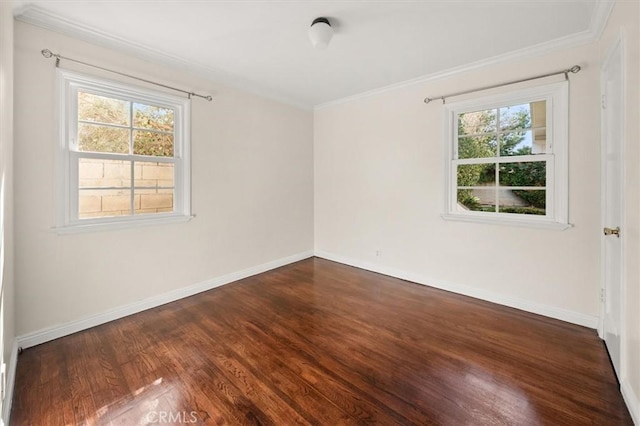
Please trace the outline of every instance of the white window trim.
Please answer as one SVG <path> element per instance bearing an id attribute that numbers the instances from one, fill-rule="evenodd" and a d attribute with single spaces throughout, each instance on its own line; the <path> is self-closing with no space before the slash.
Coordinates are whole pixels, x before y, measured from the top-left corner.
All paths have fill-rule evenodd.
<path id="1" fill-rule="evenodd" d="M 444 212 L 441 216 L 446 220 L 564 230 L 572 226 L 568 221 L 568 165 L 569 87 L 567 81 L 561 82 L 467 100 L 445 104 L 444 113 L 444 195 Z M 547 180 L 547 191 L 550 187 L 553 193 L 547 200 L 547 215 L 541 216 L 507 213 L 476 212 L 472 211 L 460 212 L 457 208 L 457 182 L 456 169 L 453 165 L 455 145 L 457 138 L 457 116 L 461 113 L 486 109 L 492 109 L 498 106 L 532 102 L 545 99 L 547 107 L 547 128 L 547 136 L 551 142 L 551 148 Z"/>
<path id="2" fill-rule="evenodd" d="M 56 222 L 55 231 L 60 234 L 114 229 L 134 228 L 139 226 L 186 222 L 192 218 L 191 211 L 190 130 L 190 103 L 189 99 L 105 79 L 63 70 L 56 69 L 56 118 L 58 125 L 58 135 L 55 152 L 56 172 Z M 164 106 L 174 109 L 174 137 L 176 142 L 174 148 L 175 167 L 174 184 L 174 212 L 112 217 L 77 219 L 78 198 L 71 187 L 72 182 L 77 182 L 77 176 L 73 176 L 75 168 L 71 169 L 71 160 L 75 154 L 70 148 L 70 140 L 76 137 L 77 107 L 77 93 L 78 89 L 137 102 L 145 102 L 153 105 Z M 118 154 L 96 153 L 90 156 L 105 158 L 117 159 Z M 142 161 L 158 161 L 162 162 L 162 158 L 139 156 Z"/>

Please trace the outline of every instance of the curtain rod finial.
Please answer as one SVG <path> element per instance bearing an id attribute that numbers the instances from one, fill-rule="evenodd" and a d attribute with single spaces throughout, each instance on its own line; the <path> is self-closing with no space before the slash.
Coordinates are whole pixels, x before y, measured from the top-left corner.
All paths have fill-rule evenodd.
<path id="1" fill-rule="evenodd" d="M 575 65 L 568 70 L 572 73 L 578 73 L 581 69 L 582 68 L 578 65 Z"/>
<path id="2" fill-rule="evenodd" d="M 41 49 L 41 54 L 46 58 L 50 58 L 54 56 L 54 54 L 48 49 L 43 49 L 42 51 Z"/>

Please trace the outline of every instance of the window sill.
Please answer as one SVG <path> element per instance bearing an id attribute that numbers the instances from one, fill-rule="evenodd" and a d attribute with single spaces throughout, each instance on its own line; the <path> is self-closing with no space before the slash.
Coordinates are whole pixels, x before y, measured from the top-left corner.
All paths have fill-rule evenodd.
<path id="1" fill-rule="evenodd" d="M 512 226 L 556 230 L 560 231 L 568 229 L 572 227 L 572 224 L 548 221 L 514 219 L 487 217 L 482 217 L 466 215 L 442 214 L 441 217 L 445 220 L 464 222 L 489 224 L 494 225 Z"/>
<path id="2" fill-rule="evenodd" d="M 133 218 L 128 220 L 106 221 L 93 221 L 85 223 L 81 222 L 53 228 L 53 231 L 60 235 L 69 234 L 115 230 L 129 229 L 138 228 L 142 226 L 148 226 L 169 224 L 178 223 L 185 223 L 196 217 L 193 215 L 166 215 L 168 216 L 156 217 Z"/>

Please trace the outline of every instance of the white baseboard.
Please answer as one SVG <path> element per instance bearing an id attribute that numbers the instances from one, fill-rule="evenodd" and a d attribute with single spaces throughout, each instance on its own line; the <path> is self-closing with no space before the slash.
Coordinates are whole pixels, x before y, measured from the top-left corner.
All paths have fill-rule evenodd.
<path id="1" fill-rule="evenodd" d="M 78 332 L 105 323 L 146 310 L 206 291 L 229 283 L 255 275 L 314 256 L 312 251 L 307 251 L 235 272 L 186 287 L 178 289 L 119 307 L 94 315 L 70 322 L 29 333 L 17 337 L 18 347 L 27 348 Z"/>
<path id="2" fill-rule="evenodd" d="M 548 317 L 591 328 L 596 329 L 599 321 L 598 317 L 541 304 L 527 300 L 503 295 L 495 292 L 459 284 L 437 280 L 433 280 L 418 274 L 403 271 L 388 267 L 346 257 L 323 251 L 316 250 L 315 256 L 374 272 L 448 291 L 514 308 Z"/>
<path id="3" fill-rule="evenodd" d="M 9 361 L 7 364 L 5 388 L 5 397 L 3 403 L 3 407 L 1 415 L 4 425 L 9 425 L 13 397 L 18 353 L 18 347 L 19 347 L 17 339 L 14 339 L 11 353 Z"/>
<path id="4" fill-rule="evenodd" d="M 640 426 L 640 400 L 637 394 L 635 393 L 628 380 L 623 380 L 621 383 L 621 392 L 635 425 Z"/>

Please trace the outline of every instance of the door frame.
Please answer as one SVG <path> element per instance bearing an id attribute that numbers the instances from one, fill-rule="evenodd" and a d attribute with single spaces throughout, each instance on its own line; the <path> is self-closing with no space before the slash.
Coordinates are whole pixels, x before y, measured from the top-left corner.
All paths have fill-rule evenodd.
<path id="1" fill-rule="evenodd" d="M 620 302 L 620 370 L 618 380 L 620 384 L 626 372 L 626 347 L 625 308 L 627 273 L 626 268 L 626 222 L 625 201 L 626 183 L 624 179 L 625 173 L 625 143 L 627 135 L 626 128 L 627 120 L 626 116 L 627 106 L 626 81 L 626 47 L 624 30 L 621 30 L 612 42 L 608 49 L 600 68 L 600 102 L 604 101 L 605 89 L 604 71 L 616 49 L 620 48 L 621 63 L 622 107 L 623 113 L 621 119 L 620 167 L 621 197 L 621 221 L 620 226 L 622 231 L 620 237 L 621 275 Z M 606 159 L 605 134 L 605 116 L 601 103 L 600 112 L 600 139 L 601 159 L 600 182 L 601 189 L 600 198 L 601 211 L 600 220 L 600 263 L 601 267 L 600 290 L 606 300 L 607 295 L 605 283 L 605 237 L 602 231 L 603 227 L 615 225 L 605 223 Z M 600 296 L 600 315 L 598 329 L 598 335 L 604 341 L 605 300 Z"/>

